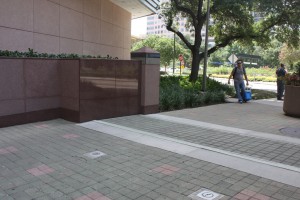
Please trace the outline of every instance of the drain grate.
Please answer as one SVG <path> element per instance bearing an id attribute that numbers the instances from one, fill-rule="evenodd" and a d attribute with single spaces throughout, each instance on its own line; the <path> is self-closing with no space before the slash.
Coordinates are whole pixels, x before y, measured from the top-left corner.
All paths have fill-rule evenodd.
<path id="1" fill-rule="evenodd" d="M 95 151 L 93 152 L 92 152 L 84 154 L 86 156 L 92 159 L 93 159 L 106 155 L 106 154 L 100 151 Z"/>
<path id="2" fill-rule="evenodd" d="M 201 189 L 195 192 L 188 196 L 191 198 L 195 200 L 218 200 L 222 198 L 224 196 L 222 195 L 217 193 L 204 188 Z"/>
<path id="3" fill-rule="evenodd" d="M 280 132 L 287 136 L 295 137 L 300 138 L 300 128 L 286 127 L 281 129 L 280 128 Z"/>

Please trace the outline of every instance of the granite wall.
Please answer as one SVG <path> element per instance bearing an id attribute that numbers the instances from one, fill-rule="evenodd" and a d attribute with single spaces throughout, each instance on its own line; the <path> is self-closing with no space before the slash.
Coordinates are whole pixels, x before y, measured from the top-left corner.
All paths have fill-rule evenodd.
<path id="1" fill-rule="evenodd" d="M 141 113 L 141 84 L 143 80 L 141 75 L 142 65 L 141 61 L 117 60 L 81 59 L 35 59 L 27 58 L 23 59 L 7 58 L 0 58 L 0 127 L 46 120 L 60 118 L 75 122 L 82 122 L 96 119 L 100 119 Z"/>

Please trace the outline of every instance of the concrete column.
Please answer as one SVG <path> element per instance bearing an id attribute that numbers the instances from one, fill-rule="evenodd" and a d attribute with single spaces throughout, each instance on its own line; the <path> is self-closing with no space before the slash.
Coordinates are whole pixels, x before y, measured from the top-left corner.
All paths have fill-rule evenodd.
<path id="1" fill-rule="evenodd" d="M 143 47 L 143 48 L 137 50 L 133 52 L 131 52 L 131 59 L 134 60 L 138 60 L 142 61 L 141 80 L 141 110 L 142 114 L 146 114 L 157 113 L 159 110 L 159 93 L 160 71 L 160 53 L 147 47 Z"/>

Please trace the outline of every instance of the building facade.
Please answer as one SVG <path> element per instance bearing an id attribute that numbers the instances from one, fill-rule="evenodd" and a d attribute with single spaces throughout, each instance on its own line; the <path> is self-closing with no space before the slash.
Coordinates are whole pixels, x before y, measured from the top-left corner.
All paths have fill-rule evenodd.
<path id="1" fill-rule="evenodd" d="M 26 51 L 30 48 L 40 53 L 51 53 L 55 54 L 64 53 L 72 53 L 88 55 L 99 55 L 104 56 L 108 55 L 122 59 L 130 59 L 131 37 L 131 22 L 132 18 L 145 16 L 153 13 L 159 4 L 159 0 L 146 1 L 140 0 L 129 0 L 125 1 L 117 0 L 2 0 L 0 7 L 0 49 L 14 51 Z"/>
<path id="2" fill-rule="evenodd" d="M 163 36 L 172 37 L 173 35 L 173 33 L 167 30 L 164 23 L 162 19 L 161 20 L 157 14 L 146 17 L 148 18 L 147 19 L 147 35 L 159 35 Z M 186 20 L 185 18 L 179 18 L 178 22 L 177 20 L 178 26 L 178 30 L 185 35 L 191 35 L 191 32 L 189 31 L 185 28 Z"/>

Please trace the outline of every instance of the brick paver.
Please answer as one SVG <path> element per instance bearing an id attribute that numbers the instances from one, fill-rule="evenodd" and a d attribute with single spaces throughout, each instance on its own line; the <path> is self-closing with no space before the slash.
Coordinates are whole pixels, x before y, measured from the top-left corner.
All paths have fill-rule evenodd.
<path id="1" fill-rule="evenodd" d="M 12 146 L 19 150 L 8 154 L 0 154 L 1 167 L 0 174 L 0 199 L 22 199 L 26 200 L 37 199 L 54 199 L 58 200 L 69 199 L 90 199 L 121 200 L 138 199 L 142 200 L 153 199 L 189 199 L 189 195 L 202 188 L 207 188 L 217 193 L 224 195 L 224 199 L 239 199 L 242 195 L 256 199 L 287 199 L 296 200 L 300 195 L 300 189 L 236 170 L 151 147 L 132 142 L 83 128 L 71 123 L 61 120 L 46 121 L 47 126 L 37 128 L 35 124 L 30 124 L 0 129 L 0 149 Z M 106 155 L 96 159 L 89 159 L 83 154 L 97 150 L 104 152 Z M 60 139 L 69 132 L 81 136 L 68 140 Z M 36 168 L 45 173 L 37 176 L 31 171 L 37 171 Z"/>
<path id="2" fill-rule="evenodd" d="M 147 117 L 148 116 L 128 116 L 117 118 L 107 119 L 103 121 L 135 129 L 166 136 L 193 143 L 216 148 L 227 151 L 253 157 L 297 167 L 300 167 L 300 145 L 298 145 L 282 142 L 269 140 L 262 138 L 233 134 L 229 132 L 221 131 L 190 125 L 171 122 Z"/>
<path id="3" fill-rule="evenodd" d="M 249 103 L 241 104 L 235 103 L 231 103 L 215 105 L 197 108 L 180 110 L 161 113 L 161 114 L 166 115 L 190 119 L 222 125 L 227 126 L 239 128 L 261 132 L 265 132 L 274 134 L 283 135 L 280 131 L 281 128 L 289 127 L 300 128 L 299 118 L 295 118 L 284 115 L 282 106 L 274 106 L 265 104 L 257 103 L 258 101 L 252 101 Z"/>
<path id="4" fill-rule="evenodd" d="M 81 127 L 75 124 L 62 120 L 53 120 L 44 122 L 9 127 L 0 129 L 0 200 L 43 200 L 47 199 L 64 200 L 191 200 L 189 195 L 204 188 L 225 196 L 221 200 L 236 199 L 267 200 L 300 200 L 300 188 L 284 184 L 237 170 L 171 152 L 122 139 L 106 134 Z M 137 116 L 138 120 L 133 115 L 130 127 L 167 135 L 182 140 L 195 142 L 241 153 L 295 166 L 299 166 L 300 156 L 298 146 L 294 144 L 284 144 L 277 142 L 242 136 L 225 132 L 159 121 L 145 117 Z M 162 114 L 202 121 L 264 132 L 273 132 L 280 135 L 279 127 L 287 126 L 298 126 L 294 118 L 288 118 L 282 115 L 280 109 L 276 107 L 272 109 L 259 105 L 253 109 L 254 103 L 249 105 L 227 104 L 171 112 Z M 86 154 L 95 151 L 102 151 L 105 155 L 93 159 L 86 156 Z M 144 128 L 139 126 L 142 119 Z M 111 122 L 120 119 L 110 119 Z M 264 119 L 262 123 L 257 122 Z M 246 121 L 241 120 L 242 116 Z M 262 127 L 265 122 L 266 127 Z"/>

